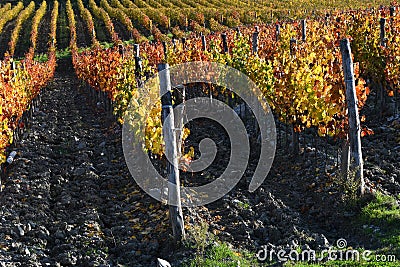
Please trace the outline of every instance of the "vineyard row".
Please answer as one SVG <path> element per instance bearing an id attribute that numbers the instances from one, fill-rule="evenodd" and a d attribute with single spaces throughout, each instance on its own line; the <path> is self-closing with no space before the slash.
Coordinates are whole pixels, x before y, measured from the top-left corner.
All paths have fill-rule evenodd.
<path id="1" fill-rule="evenodd" d="M 16 61 L 9 57 L 0 62 L 0 159 L 0 164 L 6 161 L 6 148 L 13 142 L 19 129 L 25 127 L 21 119 L 24 113 L 31 108 L 32 101 L 40 92 L 40 91 L 54 75 L 56 63 L 56 36 L 58 13 L 59 5 L 57 1 L 54 1 L 51 17 L 49 47 L 46 62 L 39 62 L 34 59 L 38 30 L 38 26 L 44 15 L 47 5 L 44 0 L 40 7 L 36 12 L 34 16 L 30 39 L 31 41 L 31 47 L 25 57 L 22 61 Z M 32 2 L 19 15 L 17 19 L 17 27 L 13 31 L 12 35 L 13 37 L 10 43 L 10 50 L 7 54 L 12 55 L 14 51 L 16 41 L 18 37 L 21 25 L 34 11 L 34 2 Z"/>

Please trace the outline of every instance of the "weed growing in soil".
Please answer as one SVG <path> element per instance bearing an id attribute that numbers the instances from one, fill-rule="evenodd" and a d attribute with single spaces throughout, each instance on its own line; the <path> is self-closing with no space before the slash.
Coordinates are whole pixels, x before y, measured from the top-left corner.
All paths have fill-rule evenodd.
<path id="1" fill-rule="evenodd" d="M 335 180 L 336 184 L 339 188 L 342 193 L 342 200 L 348 202 L 351 206 L 355 205 L 359 197 L 360 181 L 357 177 L 357 169 L 353 169 L 355 170 L 349 170 L 348 169 L 347 174 L 339 174 L 338 178 Z"/>

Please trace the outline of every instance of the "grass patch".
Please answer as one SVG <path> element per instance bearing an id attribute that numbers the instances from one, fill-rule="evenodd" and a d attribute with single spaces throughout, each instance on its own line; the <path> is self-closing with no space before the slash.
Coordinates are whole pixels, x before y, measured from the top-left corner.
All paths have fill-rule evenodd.
<path id="1" fill-rule="evenodd" d="M 56 57 L 57 59 L 61 59 L 71 57 L 71 52 L 69 47 L 66 48 L 62 50 L 57 50 L 56 53 Z"/>
<path id="2" fill-rule="evenodd" d="M 368 262 L 348 261 L 329 261 L 327 262 L 318 264 L 298 263 L 288 263 L 283 266 L 288 267 L 359 267 L 363 266 L 368 267 L 381 267 L 379 266 L 386 267 L 397 267 L 399 266 L 399 262 Z"/>
<path id="3" fill-rule="evenodd" d="M 396 255 L 396 258 L 400 259 L 400 207 L 396 198 L 391 196 L 384 195 L 380 193 L 377 193 L 372 201 L 363 207 L 358 221 L 365 227 L 364 231 L 367 235 L 375 237 L 379 239 L 384 247 L 382 250 L 389 253 Z M 370 226 L 374 226 L 378 230 L 372 231 Z"/>
<path id="4" fill-rule="evenodd" d="M 189 267 L 238 267 L 236 266 L 245 267 L 257 266 L 256 256 L 246 251 L 238 251 L 232 248 L 227 244 L 218 241 L 217 237 L 208 231 L 208 223 L 202 219 L 198 224 L 190 227 L 187 232 L 187 238 L 185 242 L 185 246 L 190 249 L 195 251 L 194 257 L 186 261 L 186 263 L 182 266 Z"/>
<path id="5" fill-rule="evenodd" d="M 185 266 L 192 267 L 235 267 L 239 266 L 242 267 L 246 267 L 257 266 L 256 260 L 247 252 L 238 252 L 234 250 L 224 243 L 215 242 L 214 244 L 207 248 L 203 255 L 197 255 Z"/>
<path id="6" fill-rule="evenodd" d="M 35 61 L 38 62 L 43 63 L 48 61 L 48 55 L 46 54 L 38 54 L 40 55 L 36 55 L 34 58 Z"/>

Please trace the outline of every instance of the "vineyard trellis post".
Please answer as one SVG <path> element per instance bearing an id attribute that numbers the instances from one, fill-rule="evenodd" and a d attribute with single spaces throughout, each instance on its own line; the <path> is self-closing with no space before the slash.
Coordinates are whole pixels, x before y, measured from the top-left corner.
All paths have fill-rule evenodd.
<path id="1" fill-rule="evenodd" d="M 142 68 L 142 61 L 140 57 L 140 49 L 139 44 L 134 44 L 133 48 L 134 50 L 135 69 L 135 75 L 137 82 L 137 84 L 140 88 L 141 84 L 141 74 L 143 69 Z"/>
<path id="2" fill-rule="evenodd" d="M 396 7 L 392 6 L 390 8 L 390 13 L 391 19 L 390 17 L 391 23 L 391 33 L 394 34 L 395 32 L 395 30 L 393 26 L 394 18 L 397 14 L 396 13 Z M 394 115 L 397 115 L 398 111 L 397 98 L 398 100 L 398 90 L 394 90 Z"/>
<path id="3" fill-rule="evenodd" d="M 386 45 L 385 30 L 386 20 L 385 18 L 381 18 L 380 21 L 380 36 L 381 46 L 385 47 Z"/>
<path id="4" fill-rule="evenodd" d="M 290 51 L 291 57 L 292 55 L 295 59 L 296 55 L 296 50 L 297 40 L 295 38 L 291 38 L 290 41 Z"/>
<path id="5" fill-rule="evenodd" d="M 174 36 L 172 39 L 173 50 L 175 51 L 176 49 L 176 40 Z"/>
<path id="6" fill-rule="evenodd" d="M 302 31 L 302 41 L 305 42 L 306 40 L 306 29 L 307 31 L 306 26 L 306 21 L 304 18 L 302 21 L 301 19 Z"/>
<path id="7" fill-rule="evenodd" d="M 121 55 L 122 59 L 125 57 L 125 47 L 121 44 L 119 44 L 118 47 L 119 54 Z M 113 114 L 114 107 L 113 109 L 113 107 L 114 103 L 112 99 L 109 99 L 111 115 Z M 124 75 L 125 77 L 125 74 Z"/>
<path id="8" fill-rule="evenodd" d="M 255 28 L 255 31 L 252 36 L 252 50 L 254 54 L 257 54 L 258 52 L 258 43 L 259 29 L 257 25 Z"/>
<path id="9" fill-rule="evenodd" d="M 201 37 L 202 46 L 202 50 L 205 51 L 207 50 L 206 43 L 206 39 L 205 35 L 202 34 Z"/>
<path id="10" fill-rule="evenodd" d="M 387 40 L 385 31 L 386 25 L 386 20 L 385 18 L 381 18 L 380 21 L 380 38 L 381 46 L 386 47 L 387 45 Z M 378 101 L 380 105 L 380 109 L 382 110 L 387 101 L 386 96 L 386 94 L 383 83 L 381 82 L 379 82 L 378 87 L 379 85 L 379 90 Z M 384 61 L 383 64 L 386 64 Z"/>
<path id="11" fill-rule="evenodd" d="M 2 180 L 4 175 L 3 174 L 4 171 L 3 168 L 2 164 L 0 164 L 0 192 L 2 192 Z"/>
<path id="12" fill-rule="evenodd" d="M 295 129 L 295 125 L 293 123 L 292 128 L 292 154 L 296 156 L 300 154 L 300 145 L 299 140 L 300 136 L 298 131 Z M 290 53 L 293 58 L 296 58 L 296 51 L 297 41 L 295 38 L 291 38 L 290 41 Z"/>
<path id="13" fill-rule="evenodd" d="M 167 43 L 164 41 L 162 41 L 163 50 L 164 54 L 164 59 L 166 62 L 168 53 L 167 47 Z"/>
<path id="14" fill-rule="evenodd" d="M 10 63 L 10 67 L 13 72 L 13 76 L 15 79 L 16 75 L 16 70 L 15 72 L 16 68 L 16 64 L 14 60 L 13 59 Z"/>
<path id="15" fill-rule="evenodd" d="M 390 16 L 393 17 L 395 16 L 395 8 L 396 7 L 392 6 L 390 8 Z"/>
<path id="16" fill-rule="evenodd" d="M 228 53 L 227 37 L 226 33 L 222 33 L 221 35 L 223 47 L 223 53 Z"/>
<path id="17" fill-rule="evenodd" d="M 278 24 L 276 24 L 276 41 L 279 41 L 280 31 L 280 25 Z"/>
<path id="18" fill-rule="evenodd" d="M 252 36 L 252 50 L 254 55 L 258 57 L 259 45 L 259 39 L 258 41 L 259 33 L 260 31 L 258 26 L 255 26 L 255 30 Z M 258 131 L 258 122 L 256 118 L 254 116 L 254 124 L 255 136 L 258 136 L 259 132 Z M 246 105 L 245 107 L 245 112 L 246 110 Z M 259 112 L 259 110 L 256 111 Z"/>
<path id="19" fill-rule="evenodd" d="M 391 6 L 390 9 L 390 20 L 391 32 L 393 35 L 394 31 L 393 26 L 394 18 L 396 15 L 396 10 L 394 6 Z"/>
<path id="20" fill-rule="evenodd" d="M 358 102 L 356 92 L 354 70 L 353 61 L 351 55 L 350 40 L 346 38 L 341 40 L 340 44 L 340 48 L 342 56 L 343 67 L 346 90 L 346 99 L 348 111 L 348 117 L 349 131 L 348 135 L 349 141 L 348 146 L 343 149 L 349 149 L 350 153 L 350 158 L 342 158 L 342 173 L 347 179 L 349 173 L 350 165 L 352 171 L 355 171 L 355 179 L 360 182 L 359 192 L 362 196 L 364 193 L 364 188 L 365 184 L 363 176 L 363 165 L 361 141 L 361 128 L 357 104 Z"/>
<path id="21" fill-rule="evenodd" d="M 330 16 L 329 13 L 326 13 L 325 16 L 325 26 L 327 26 L 328 25 Z"/>
<path id="22" fill-rule="evenodd" d="M 119 54 L 123 57 L 121 58 L 124 58 L 124 46 L 121 44 L 119 44 L 118 47 Z"/>
<path id="23" fill-rule="evenodd" d="M 184 31 L 187 32 L 188 32 L 188 19 L 185 15 L 185 22 Z"/>
<path id="24" fill-rule="evenodd" d="M 237 38 L 241 36 L 241 32 L 239 27 L 236 28 L 236 33 L 237 35 L 236 36 Z"/>
<path id="25" fill-rule="evenodd" d="M 169 66 L 166 62 L 158 65 L 160 84 L 160 92 L 163 94 L 161 98 L 162 108 L 163 136 L 165 144 L 165 152 L 170 160 L 167 163 L 167 174 L 169 183 L 168 190 L 168 198 L 171 203 L 175 203 L 178 205 L 169 205 L 169 214 L 173 232 L 173 235 L 176 242 L 183 240 L 185 236 L 183 214 L 181 205 L 179 173 L 178 164 L 178 152 L 176 140 L 176 136 L 174 118 L 174 112 L 172 104 L 172 96 Z M 167 119 L 170 114 L 169 119 Z"/>
<path id="26" fill-rule="evenodd" d="M 396 16 L 395 8 L 396 7 L 392 6 L 390 8 L 390 21 L 392 27 L 392 25 L 394 20 L 395 14 Z"/>
<path id="27" fill-rule="evenodd" d="M 182 49 L 185 50 L 186 50 L 186 38 L 184 37 L 183 36 L 181 40 L 182 42 Z"/>
<path id="28" fill-rule="evenodd" d="M 140 57 L 140 49 L 139 44 L 134 44 L 133 48 L 134 46 L 134 57 L 136 58 Z"/>

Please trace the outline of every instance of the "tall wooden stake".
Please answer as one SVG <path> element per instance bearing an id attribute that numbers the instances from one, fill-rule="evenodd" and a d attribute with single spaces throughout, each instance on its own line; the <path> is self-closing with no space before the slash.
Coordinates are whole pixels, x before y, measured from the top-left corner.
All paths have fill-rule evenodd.
<path id="1" fill-rule="evenodd" d="M 279 41 L 280 31 L 280 25 L 278 24 L 276 24 L 276 41 Z"/>
<path id="2" fill-rule="evenodd" d="M 226 33 L 222 33 L 221 35 L 223 48 L 223 53 L 228 53 L 227 37 Z"/>
<path id="3" fill-rule="evenodd" d="M 182 37 L 181 42 L 182 42 L 182 46 L 183 50 L 186 50 L 186 38 L 184 37 Z"/>
<path id="4" fill-rule="evenodd" d="M 353 61 L 351 55 L 350 41 L 347 38 L 340 41 L 340 47 L 342 56 L 344 75 L 345 82 L 346 88 L 346 99 L 348 110 L 349 133 L 350 151 L 350 155 L 353 160 L 350 165 L 352 170 L 356 170 L 356 177 L 360 182 L 360 188 L 359 192 L 362 196 L 364 193 L 365 182 L 363 176 L 363 161 L 362 157 L 361 136 L 360 138 L 361 129 L 359 116 L 357 104 L 358 100 L 357 100 L 355 84 Z"/>
<path id="5" fill-rule="evenodd" d="M 201 35 L 202 49 L 204 51 L 208 50 L 207 49 L 206 42 L 206 37 L 203 35 Z"/>
<path id="6" fill-rule="evenodd" d="M 139 44 L 134 44 L 134 50 L 135 68 L 135 75 L 137 83 L 137 84 L 139 87 L 142 86 L 142 82 L 141 77 L 143 68 L 142 67 L 142 61 L 140 57 L 140 49 Z"/>
<path id="7" fill-rule="evenodd" d="M 307 29 L 306 24 L 307 26 L 306 21 L 304 18 L 302 21 L 301 19 L 302 31 L 302 41 L 305 42 L 306 40 L 306 35 Z"/>
<path id="8" fill-rule="evenodd" d="M 380 33 L 381 45 L 385 47 L 386 46 L 385 29 L 386 20 L 385 18 L 381 18 L 380 21 Z"/>
<path id="9" fill-rule="evenodd" d="M 169 210 L 170 220 L 172 225 L 173 235 L 176 242 L 181 241 L 185 236 L 183 214 L 181 205 L 180 186 L 178 163 L 178 151 L 176 141 L 176 137 L 172 102 L 171 83 L 170 78 L 169 67 L 168 63 L 158 64 L 158 70 L 160 74 L 160 88 L 161 92 L 167 92 L 161 97 L 162 107 L 163 135 L 165 146 L 165 152 L 170 160 L 167 164 L 167 172 L 169 184 L 168 191 L 169 202 L 178 204 L 176 206 L 172 205 L 169 206 Z M 170 113 L 171 115 L 167 121 L 166 119 Z"/>
<path id="10" fill-rule="evenodd" d="M 255 31 L 252 36 L 252 50 L 254 54 L 257 54 L 258 52 L 258 42 L 259 30 L 258 26 L 256 26 Z"/>
<path id="11" fill-rule="evenodd" d="M 167 48 L 167 44 L 164 40 L 162 43 L 164 54 L 164 60 L 167 61 L 168 52 Z"/>

